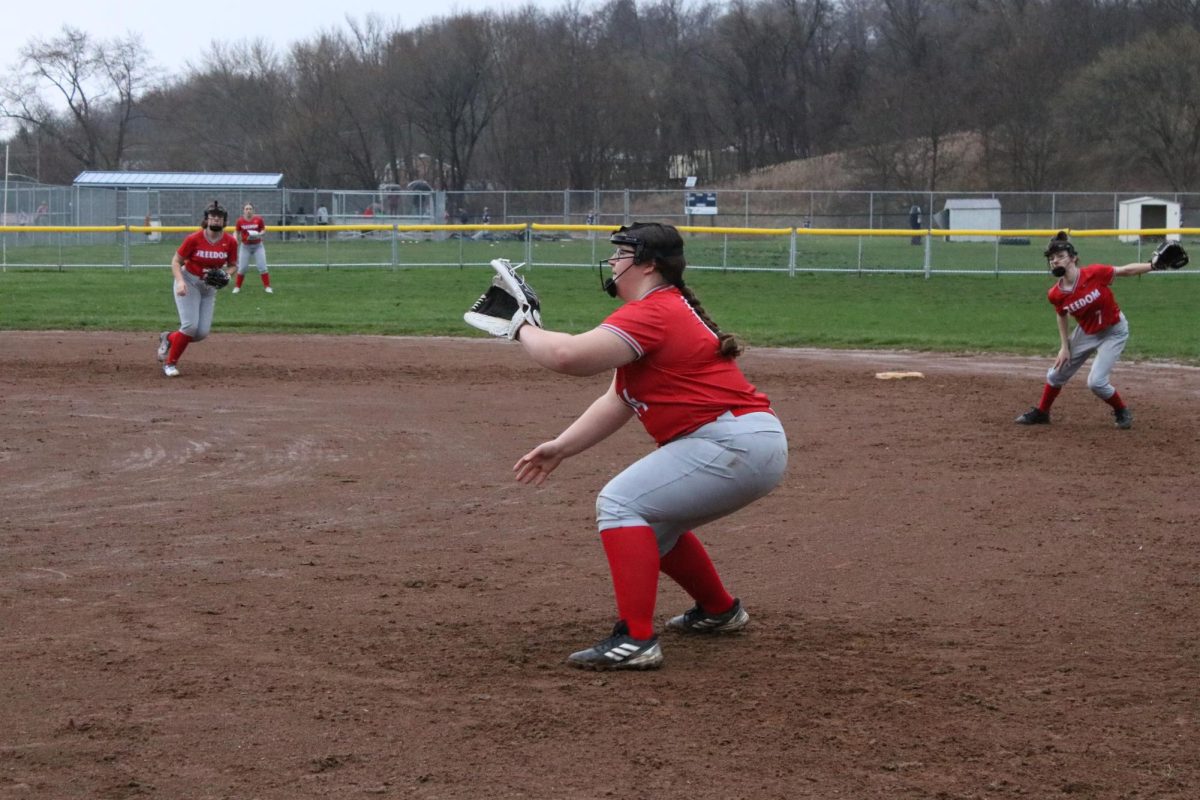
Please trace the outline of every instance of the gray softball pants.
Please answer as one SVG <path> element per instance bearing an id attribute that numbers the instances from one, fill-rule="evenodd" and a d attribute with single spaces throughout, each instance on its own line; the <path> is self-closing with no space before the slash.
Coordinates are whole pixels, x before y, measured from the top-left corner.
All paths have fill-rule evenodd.
<path id="1" fill-rule="evenodd" d="M 181 297 L 174 293 L 174 277 L 171 281 L 172 293 L 178 310 L 180 321 L 180 331 L 196 342 L 207 337 L 211 329 L 214 312 L 217 289 L 207 284 L 200 278 L 185 270 L 183 276 L 188 292 Z"/>
<path id="2" fill-rule="evenodd" d="M 599 531 L 622 527 L 649 526 L 655 531 L 661 556 L 671 551 L 681 534 L 732 513 L 768 493 L 782 480 L 788 461 L 788 442 L 778 417 L 764 411 L 736 417 L 728 412 L 711 423 L 656 449 L 621 472 L 602 489 L 595 504 Z"/>
<path id="3" fill-rule="evenodd" d="M 1094 352 L 1096 356 L 1087 379 L 1088 388 L 1102 400 L 1108 400 L 1116 391 L 1110 380 L 1112 370 L 1124 349 L 1129 336 L 1128 322 L 1122 312 L 1117 323 L 1095 334 L 1087 334 L 1077 326 L 1069 338 L 1070 358 L 1060 369 L 1051 367 L 1046 376 L 1046 382 L 1053 387 L 1063 387 Z"/>
<path id="4" fill-rule="evenodd" d="M 265 246 L 261 243 L 255 244 L 240 244 L 238 252 L 238 261 L 237 274 L 244 275 L 247 269 L 251 255 L 254 257 L 257 270 L 260 274 L 266 274 L 268 271 L 265 252 Z"/>

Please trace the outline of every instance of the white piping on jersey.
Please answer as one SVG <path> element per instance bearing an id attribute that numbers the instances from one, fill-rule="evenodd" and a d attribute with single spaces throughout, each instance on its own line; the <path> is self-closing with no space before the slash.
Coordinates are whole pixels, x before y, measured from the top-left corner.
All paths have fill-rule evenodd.
<path id="1" fill-rule="evenodd" d="M 620 328 L 608 323 L 601 323 L 600 327 L 612 332 L 629 345 L 634 351 L 637 357 L 640 358 L 645 355 L 645 351 L 635 339 Z M 691 305 L 681 294 L 680 299 L 705 331 L 715 340 L 719 338 L 715 332 L 708 326 Z M 638 300 L 643 299 L 653 293 L 671 288 L 670 284 L 660 284 L 651 289 Z"/>

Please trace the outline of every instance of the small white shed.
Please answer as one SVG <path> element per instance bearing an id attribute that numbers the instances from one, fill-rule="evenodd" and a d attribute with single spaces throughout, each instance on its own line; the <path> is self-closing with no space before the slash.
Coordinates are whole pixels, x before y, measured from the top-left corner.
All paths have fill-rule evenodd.
<path id="1" fill-rule="evenodd" d="M 1179 203 L 1148 196 L 1132 199 L 1119 202 L 1119 210 L 1118 229 L 1125 230 L 1172 228 L 1181 227 L 1181 207 Z M 1141 236 L 1135 234 L 1121 234 L 1118 239 L 1123 242 L 1138 242 Z M 1171 241 L 1179 241 L 1179 234 L 1169 234 L 1165 237 Z"/>
<path id="2" fill-rule="evenodd" d="M 945 228 L 951 230 L 1001 230 L 1001 200 L 994 198 L 951 198 L 946 200 L 943 210 L 935 218 Z M 988 242 L 995 241 L 995 236 L 968 234 L 970 235 L 952 235 L 945 237 L 948 242 Z"/>

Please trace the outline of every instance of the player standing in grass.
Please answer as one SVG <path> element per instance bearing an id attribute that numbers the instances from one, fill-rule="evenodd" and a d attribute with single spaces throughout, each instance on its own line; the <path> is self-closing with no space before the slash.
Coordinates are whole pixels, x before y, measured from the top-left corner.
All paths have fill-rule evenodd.
<path id="1" fill-rule="evenodd" d="M 255 264 L 266 293 L 272 294 L 263 238 L 266 231 L 265 222 L 261 216 L 256 215 L 252 204 L 245 203 L 241 217 L 236 221 L 236 229 L 240 243 L 238 255 L 236 284 L 231 293 L 236 294 L 240 293 L 246 271 L 251 257 L 255 258 Z"/>
<path id="2" fill-rule="evenodd" d="M 204 212 L 202 229 L 187 236 L 172 259 L 173 293 L 180 320 L 180 329 L 173 332 L 164 331 L 160 334 L 157 358 L 163 365 L 163 373 L 168 377 L 179 376 L 177 362 L 189 344 L 206 338 L 211 329 L 218 286 L 228 283 L 229 269 L 236 263 L 237 241 L 224 231 L 227 221 L 227 211 L 215 200 Z M 224 274 L 208 276 L 212 271 L 219 271 Z"/>
<path id="3" fill-rule="evenodd" d="M 694 599 L 695 607 L 667 621 L 667 629 L 686 634 L 725 633 L 740 630 L 750 620 L 740 601 L 728 592 L 694 529 L 736 511 L 770 492 L 782 479 L 788 459 L 787 437 L 766 396 L 749 383 L 735 362 L 742 349 L 733 336 L 718 329 L 684 279 L 684 242 L 674 226 L 639 222 L 614 232 L 610 240 L 618 248 L 606 262 L 612 273 L 602 287 L 624 304 L 593 330 L 577 335 L 543 330 L 538 316 L 531 325 L 505 317 L 495 327 L 471 312 L 466 320 L 494 334 L 516 338 L 535 362 L 557 372 L 581 377 L 615 371 L 608 389 L 556 438 L 538 445 L 513 465 L 518 482 L 539 485 L 567 458 L 588 450 L 636 416 L 659 447 L 607 482 L 596 502 L 597 523 L 612 577 L 619 620 L 609 638 L 568 656 L 569 665 L 591 669 L 651 669 L 664 660 L 653 621 L 660 570 L 674 580 Z"/>
<path id="4" fill-rule="evenodd" d="M 1117 266 L 1096 264 L 1080 267 L 1077 251 L 1066 232 L 1060 231 L 1049 243 L 1044 253 L 1050 271 L 1058 280 L 1048 291 L 1048 300 L 1055 307 L 1060 345 L 1054 364 L 1048 371 L 1039 404 L 1016 418 L 1015 423 L 1026 425 L 1049 424 L 1051 406 L 1065 385 L 1092 355 L 1096 356 L 1088 376 L 1088 388 L 1111 407 L 1117 429 L 1130 429 L 1133 422 L 1132 412 L 1110 380 L 1111 372 L 1125 347 L 1129 336 L 1129 325 L 1109 287 L 1115 277 L 1139 275 L 1158 269 L 1177 269 L 1187 263 L 1187 256 L 1179 245 L 1165 241 L 1156 251 L 1150 261 Z M 1074 317 L 1077 323 L 1073 332 L 1068 331 L 1068 316 Z"/>

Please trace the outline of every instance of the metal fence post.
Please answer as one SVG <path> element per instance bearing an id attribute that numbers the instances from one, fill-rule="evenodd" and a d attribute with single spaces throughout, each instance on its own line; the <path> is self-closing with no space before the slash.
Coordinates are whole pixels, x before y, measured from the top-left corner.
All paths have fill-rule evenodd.
<path id="1" fill-rule="evenodd" d="M 398 228 L 397 224 L 393 224 L 390 231 L 391 237 L 391 259 L 392 269 L 397 270 L 399 262 L 398 255 Z"/>
<path id="2" fill-rule="evenodd" d="M 130 270 L 131 266 L 130 241 L 130 234 L 129 225 L 125 225 L 123 233 L 123 257 L 125 270 Z"/>
<path id="3" fill-rule="evenodd" d="M 793 227 L 790 232 L 789 260 L 788 269 L 789 277 L 795 277 L 796 271 L 797 245 L 797 235 L 796 228 Z"/>
<path id="4" fill-rule="evenodd" d="M 531 223 L 527 223 L 525 233 L 525 262 L 532 266 L 533 262 L 533 250 L 532 246 L 533 240 L 533 231 Z"/>
<path id="5" fill-rule="evenodd" d="M 924 239 L 924 278 L 928 280 L 931 276 L 931 243 L 932 239 L 931 230 L 931 222 L 927 222 L 927 228 Z"/>

